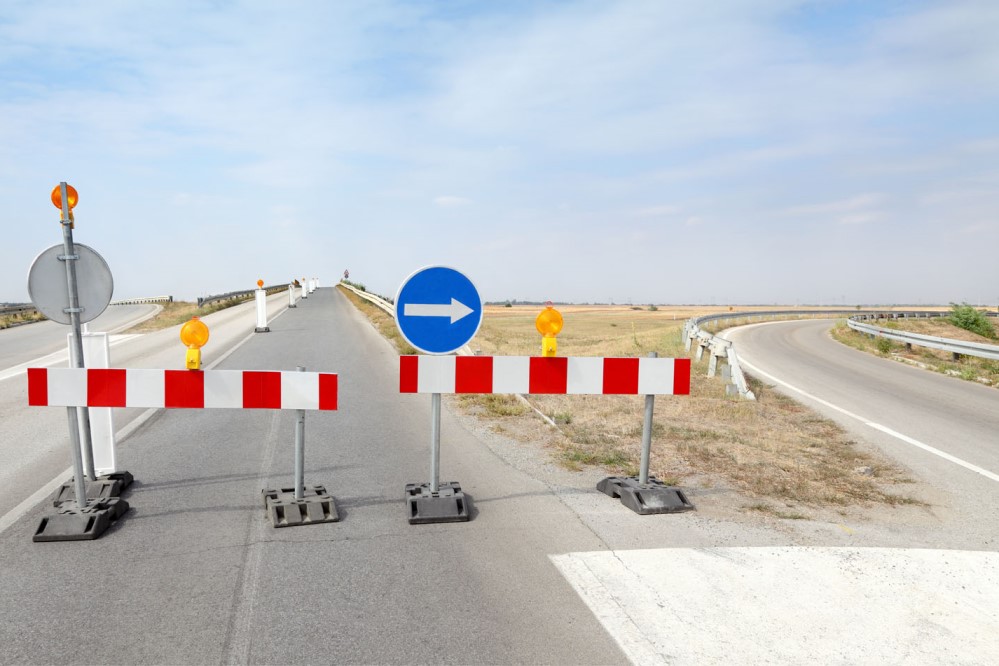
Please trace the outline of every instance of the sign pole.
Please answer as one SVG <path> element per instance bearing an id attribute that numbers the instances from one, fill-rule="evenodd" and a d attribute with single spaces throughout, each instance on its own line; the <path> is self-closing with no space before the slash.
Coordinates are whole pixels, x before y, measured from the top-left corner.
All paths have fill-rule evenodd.
<path id="1" fill-rule="evenodd" d="M 652 394 L 645 395 L 645 410 L 643 426 L 642 445 L 639 483 L 643 485 L 648 484 L 649 480 L 649 473 L 654 407 L 655 396 Z M 649 358 L 656 358 L 658 353 L 654 351 L 649 354 Z"/>
<path id="2" fill-rule="evenodd" d="M 59 258 L 65 261 L 69 302 L 68 313 L 71 319 L 73 360 L 76 368 L 84 368 L 82 343 L 79 298 L 75 260 L 79 257 L 75 252 L 72 231 L 72 223 L 66 182 L 60 182 L 62 212 L 61 221 L 63 232 L 64 256 Z M 85 408 L 67 407 L 74 468 L 76 500 L 80 509 L 86 508 L 87 504 L 83 456 L 81 450 L 79 420 L 80 412 L 83 416 L 84 433 L 84 445 L 92 459 L 89 419 Z"/>
<path id="3" fill-rule="evenodd" d="M 305 418 L 305 409 L 297 410 L 295 454 L 295 499 L 301 501 L 304 496 L 304 459 L 305 449 L 304 440 Z M 305 367 L 297 365 L 297 369 L 300 373 L 305 371 Z"/>
<path id="4" fill-rule="evenodd" d="M 416 349 L 432 355 L 445 355 L 460 349 L 474 337 L 482 323 L 483 305 L 478 290 L 469 278 L 455 269 L 444 266 L 427 266 L 411 274 L 400 286 L 394 301 L 396 323 L 402 337 Z M 407 484 L 406 491 L 410 524 L 468 521 L 470 517 L 468 498 L 457 481 L 440 482 L 441 391 L 431 392 L 431 478 L 429 482 Z"/>
<path id="5" fill-rule="evenodd" d="M 433 393 L 431 402 L 432 408 L 431 433 L 431 493 L 439 493 L 440 439 L 440 425 L 441 393 Z"/>

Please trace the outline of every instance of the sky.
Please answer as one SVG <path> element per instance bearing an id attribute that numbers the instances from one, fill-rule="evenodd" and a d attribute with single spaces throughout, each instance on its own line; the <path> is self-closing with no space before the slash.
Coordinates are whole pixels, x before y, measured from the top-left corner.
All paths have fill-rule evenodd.
<path id="1" fill-rule="evenodd" d="M 432 264 L 458 268 L 475 283 L 483 299 L 634 304 L 908 304 L 999 303 L 999 4 L 993 0 L 904 1 L 681 0 L 445 2 L 392 1 L 170 2 L 3 0 L 0 17 L 0 301 L 28 302 L 27 273 L 36 255 L 63 239 L 49 192 L 63 180 L 79 190 L 74 237 L 103 255 L 115 278 L 114 298 L 166 295 L 184 299 L 316 276 L 327 287 L 349 269 L 352 280 L 390 298 L 415 270 Z"/>

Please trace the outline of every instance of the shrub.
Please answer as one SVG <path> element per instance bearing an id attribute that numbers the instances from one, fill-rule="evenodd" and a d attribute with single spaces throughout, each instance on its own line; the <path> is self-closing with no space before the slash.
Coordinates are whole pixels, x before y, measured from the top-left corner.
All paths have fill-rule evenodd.
<path id="1" fill-rule="evenodd" d="M 994 328 L 984 313 L 965 303 L 960 305 L 953 303 L 951 305 L 951 313 L 949 320 L 952 324 L 958 327 L 972 332 L 987 338 L 996 339 L 996 333 Z"/>
<path id="2" fill-rule="evenodd" d="M 876 347 L 879 353 L 886 354 L 890 353 L 892 349 L 892 345 L 891 341 L 887 338 L 882 337 L 878 337 L 876 343 Z"/>

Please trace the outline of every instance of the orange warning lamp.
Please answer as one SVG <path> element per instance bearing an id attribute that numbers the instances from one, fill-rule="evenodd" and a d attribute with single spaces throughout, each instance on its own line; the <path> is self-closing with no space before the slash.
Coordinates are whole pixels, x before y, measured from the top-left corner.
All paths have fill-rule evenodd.
<path id="1" fill-rule="evenodd" d="M 563 319 L 559 311 L 554 308 L 552 302 L 548 301 L 546 304 L 546 309 L 539 314 L 536 320 L 536 329 L 543 335 L 542 344 L 542 357 L 552 357 L 556 356 L 557 350 L 557 342 L 556 337 L 563 327 Z"/>
<path id="2" fill-rule="evenodd" d="M 73 208 L 78 204 L 78 193 L 71 185 L 66 184 L 67 197 L 68 217 L 71 229 L 75 228 L 73 212 Z M 62 211 L 62 182 L 54 187 L 51 193 L 50 198 L 54 206 Z"/>
<path id="3" fill-rule="evenodd" d="M 259 288 L 263 288 L 264 282 L 262 279 L 258 279 L 257 283 L 258 287 Z"/>
<path id="4" fill-rule="evenodd" d="M 78 204 L 78 193 L 73 186 L 67 184 L 66 187 L 67 191 L 68 207 L 71 211 Z M 62 203 L 61 184 L 53 188 L 51 195 L 51 201 L 55 207 L 61 210 L 62 208 Z"/>
<path id="5" fill-rule="evenodd" d="M 195 316 L 181 327 L 180 334 L 180 338 L 183 344 L 187 345 L 186 362 L 186 368 L 190 370 L 201 370 L 201 347 L 205 345 L 209 338 L 209 330 L 207 326 Z"/>

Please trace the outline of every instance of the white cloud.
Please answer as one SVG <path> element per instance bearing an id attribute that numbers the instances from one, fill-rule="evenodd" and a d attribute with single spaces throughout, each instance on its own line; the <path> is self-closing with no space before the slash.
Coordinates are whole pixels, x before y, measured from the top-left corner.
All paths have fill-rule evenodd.
<path id="1" fill-rule="evenodd" d="M 659 205 L 657 206 L 651 206 L 638 209 L 634 212 L 634 216 L 639 217 L 663 217 L 677 214 L 682 209 L 678 206 L 672 205 Z"/>
<path id="2" fill-rule="evenodd" d="M 445 195 L 436 197 L 433 201 L 435 205 L 445 208 L 449 208 L 465 206 L 470 204 L 471 200 L 466 198 L 455 196 Z"/>
<path id="3" fill-rule="evenodd" d="M 778 214 L 788 216 L 822 215 L 848 213 L 880 205 L 886 199 L 886 195 L 882 193 L 867 193 L 835 201 L 795 206 L 779 211 Z"/>

